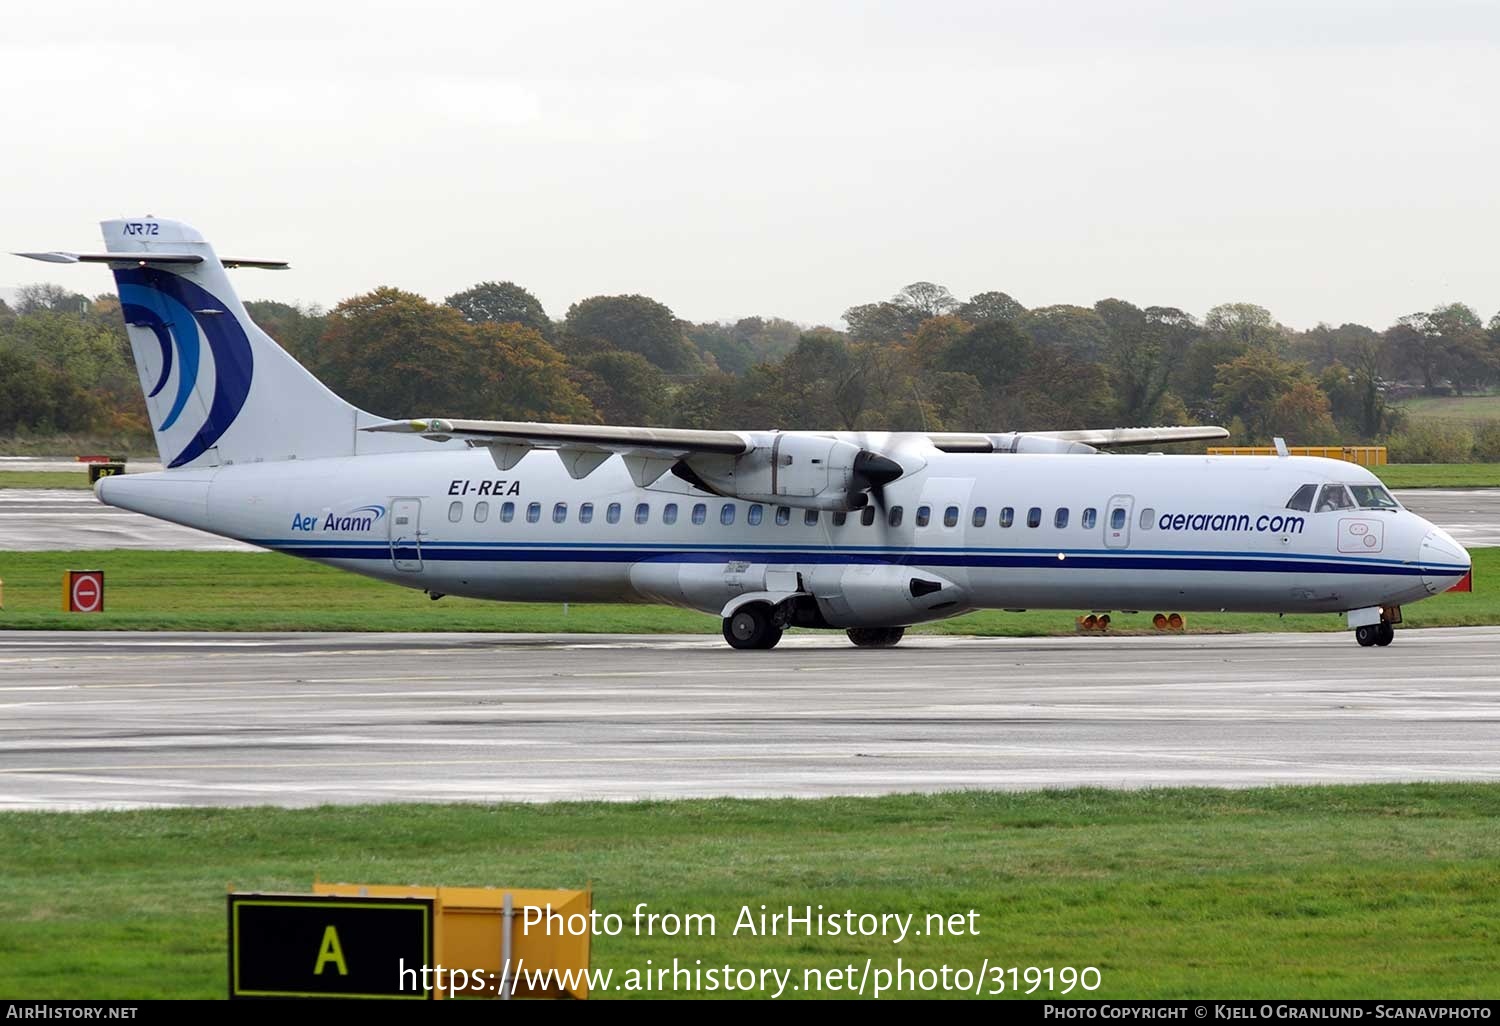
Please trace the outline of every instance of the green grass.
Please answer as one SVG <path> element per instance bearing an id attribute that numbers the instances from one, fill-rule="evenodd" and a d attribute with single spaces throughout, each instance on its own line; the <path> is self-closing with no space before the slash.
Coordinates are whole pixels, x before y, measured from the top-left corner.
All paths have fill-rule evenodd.
<path id="1" fill-rule="evenodd" d="M 1411 418 L 1461 422 L 1465 424 L 1478 420 L 1500 418 L 1500 395 L 1478 396 L 1422 396 L 1409 398 L 1396 405 Z"/>
<path id="2" fill-rule="evenodd" d="M 572 605 L 565 614 L 560 604 L 499 603 L 448 597 L 435 602 L 418 592 L 274 553 L 106 551 L 16 553 L 0 552 L 0 581 L 4 581 L 4 609 L 0 613 L 0 629 L 496 631 L 554 633 L 718 633 L 718 618 L 675 608 L 643 605 Z M 1446 594 L 1406 607 L 1405 623 L 1415 627 L 1500 624 L 1500 549 L 1475 549 L 1475 592 Z M 1031 636 L 1075 633 L 1073 613 L 1062 611 L 1001 612 L 987 611 L 914 628 L 916 633 L 994 636 Z M 1194 632 L 1344 630 L 1343 615 L 1205 614 L 1188 614 L 1188 628 Z M 61 576 L 65 569 L 104 569 L 106 576 L 106 613 L 89 615 L 61 613 Z M 1151 609 L 1136 615 L 1115 614 L 1114 632 L 1150 632 Z"/>
<path id="3" fill-rule="evenodd" d="M 1392 464 L 1368 467 L 1390 488 L 1449 488 L 1500 487 L 1500 463 L 1474 463 L 1470 464 Z"/>
<path id="4" fill-rule="evenodd" d="M 77 472 L 59 471 L 11 471 L 0 471 L 0 489 L 78 489 L 82 490 L 91 488 L 86 471 Z"/>
<path id="5" fill-rule="evenodd" d="M 910 966 L 1096 966 L 1103 975 L 1099 998 L 1487 998 L 1495 995 L 1496 924 L 1500 922 L 1500 784 L 1450 784 L 1219 790 L 1069 791 L 803 800 L 707 800 L 622 804 L 383 806 L 311 809 L 204 809 L 82 814 L 6 813 L 0 822 L 0 996 L 34 998 L 213 998 L 226 992 L 224 889 L 307 892 L 315 876 L 330 881 L 581 889 L 592 881 L 596 908 L 628 917 L 639 901 L 656 911 L 714 913 L 718 935 L 702 938 L 596 937 L 592 965 L 617 970 L 702 958 L 705 965 L 829 967 L 872 957 L 877 967 Z M 729 936 L 740 908 L 764 905 L 919 914 L 978 910 L 978 936 L 877 939 Z"/>

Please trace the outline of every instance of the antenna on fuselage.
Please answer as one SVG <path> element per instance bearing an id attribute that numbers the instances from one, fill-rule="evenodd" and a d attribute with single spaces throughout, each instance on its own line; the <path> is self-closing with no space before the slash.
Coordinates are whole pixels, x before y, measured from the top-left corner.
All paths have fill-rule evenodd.
<path id="1" fill-rule="evenodd" d="M 1282 458 L 1289 457 L 1289 452 L 1285 440 L 1279 436 L 1273 437 L 1273 442 L 1277 456 Z"/>

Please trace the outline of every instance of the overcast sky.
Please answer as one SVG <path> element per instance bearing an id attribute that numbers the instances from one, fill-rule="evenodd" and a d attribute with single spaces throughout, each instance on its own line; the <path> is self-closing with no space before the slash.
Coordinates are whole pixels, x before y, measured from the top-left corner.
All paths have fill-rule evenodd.
<path id="1" fill-rule="evenodd" d="M 1383 328 L 1397 316 L 1448 301 L 1470 302 L 1487 318 L 1500 310 L 1500 3 L 1427 0 L 909 2 L 384 2 L 135 3 L 54 0 L 7 6 L 0 29 L 3 249 L 98 248 L 98 219 L 149 212 L 194 223 L 223 254 L 291 259 L 290 273 L 238 272 L 242 296 L 326 304 L 389 283 L 439 299 L 483 279 L 511 279 L 531 289 L 555 318 L 586 295 L 644 292 L 694 321 L 762 314 L 836 325 L 847 306 L 883 298 L 915 279 L 945 283 L 957 296 L 1002 289 L 1030 306 L 1114 297 L 1202 312 L 1221 301 L 1259 302 L 1293 328 L 1355 320 Z M 102 269 L 52 270 L 50 278 L 91 294 L 110 287 Z M 0 285 L 48 277 L 5 257 Z"/>

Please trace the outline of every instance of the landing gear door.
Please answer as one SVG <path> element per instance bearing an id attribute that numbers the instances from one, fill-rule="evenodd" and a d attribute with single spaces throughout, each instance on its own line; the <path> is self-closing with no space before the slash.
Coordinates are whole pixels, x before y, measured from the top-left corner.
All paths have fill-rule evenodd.
<path id="1" fill-rule="evenodd" d="M 1126 495 L 1115 495 L 1109 500 L 1104 519 L 1104 541 L 1107 548 L 1127 548 L 1130 541 L 1131 522 L 1133 518 L 1133 497 Z"/>
<path id="2" fill-rule="evenodd" d="M 389 525 L 389 537 L 391 556 L 395 570 L 406 572 L 420 572 L 423 568 L 420 538 L 420 519 L 421 499 L 393 499 Z"/>

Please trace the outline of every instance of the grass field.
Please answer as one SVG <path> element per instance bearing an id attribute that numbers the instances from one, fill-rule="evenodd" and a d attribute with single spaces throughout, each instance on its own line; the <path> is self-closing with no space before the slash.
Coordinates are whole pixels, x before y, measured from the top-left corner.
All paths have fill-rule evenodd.
<path id="1" fill-rule="evenodd" d="M 0 611 L 0 629 L 492 631 L 558 633 L 718 633 L 721 623 L 716 617 L 668 607 L 640 605 L 572 605 L 499 603 L 453 598 L 433 602 L 422 593 L 273 553 L 213 553 L 110 550 L 91 552 L 0 553 L 0 581 L 4 581 L 4 609 Z M 1405 622 L 1412 627 L 1500 624 L 1500 549 L 1475 549 L 1475 592 L 1446 594 L 1406 607 Z M 913 632 L 991 636 L 1029 636 L 1075 633 L 1073 614 L 1065 611 L 986 611 L 915 628 Z M 1189 614 L 1188 629 L 1197 632 L 1344 630 L 1343 615 Z M 61 576 L 65 569 L 104 569 L 106 584 L 106 612 L 82 616 L 61 612 Z M 1151 632 L 1149 618 L 1157 609 L 1134 615 L 1116 614 L 1114 632 Z"/>
<path id="2" fill-rule="evenodd" d="M 83 490 L 91 488 L 86 471 L 79 472 L 61 471 L 20 471 L 8 470 L 0 472 L 0 489 L 76 489 Z"/>
<path id="3" fill-rule="evenodd" d="M 596 908 L 627 917 L 640 901 L 652 910 L 715 914 L 718 935 L 701 938 L 596 937 L 592 965 L 617 971 L 701 957 L 705 965 L 824 967 L 874 959 L 876 967 L 913 966 L 1096 966 L 1104 984 L 1092 997 L 1227 998 L 1494 997 L 1496 983 L 1495 924 L 1500 921 L 1500 784 L 1268 789 L 965 793 L 856 799 L 473 806 L 390 806 L 304 810 L 214 809 L 76 814 L 0 813 L 0 996 L 29 998 L 219 997 L 225 993 L 225 889 L 307 892 L 315 876 L 331 881 L 594 889 Z M 978 911 L 978 937 L 830 938 L 730 936 L 741 905 L 910 913 Z"/>
<path id="4" fill-rule="evenodd" d="M 1468 423 L 1479 420 L 1500 419 L 1500 395 L 1478 396 L 1420 396 L 1403 400 L 1396 405 L 1411 418 L 1430 419 Z"/>
<path id="5" fill-rule="evenodd" d="M 1490 463 L 1469 463 L 1465 464 L 1391 464 L 1369 468 L 1390 488 L 1415 488 L 1500 487 L 1500 464 Z"/>

